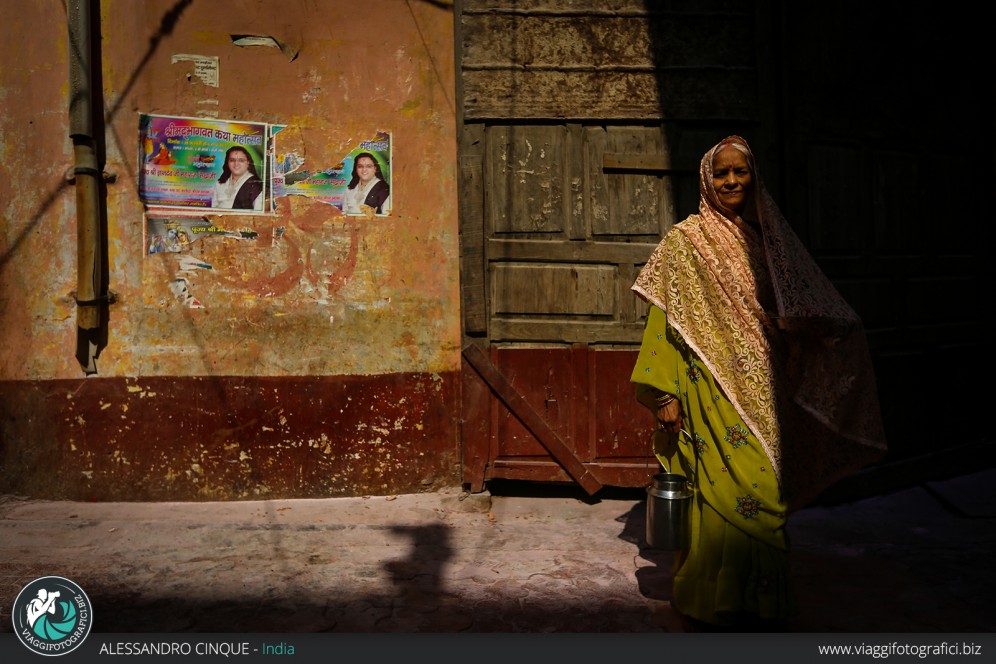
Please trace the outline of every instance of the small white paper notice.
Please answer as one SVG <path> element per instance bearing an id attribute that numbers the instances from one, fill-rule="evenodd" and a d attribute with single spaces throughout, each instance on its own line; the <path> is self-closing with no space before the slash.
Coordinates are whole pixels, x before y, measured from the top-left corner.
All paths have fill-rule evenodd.
<path id="1" fill-rule="evenodd" d="M 219 87 L 219 59 L 215 56 L 206 56 L 187 54 L 174 54 L 171 58 L 171 63 L 175 64 L 179 62 L 194 62 L 194 70 L 193 74 L 206 85 L 213 87 Z"/>

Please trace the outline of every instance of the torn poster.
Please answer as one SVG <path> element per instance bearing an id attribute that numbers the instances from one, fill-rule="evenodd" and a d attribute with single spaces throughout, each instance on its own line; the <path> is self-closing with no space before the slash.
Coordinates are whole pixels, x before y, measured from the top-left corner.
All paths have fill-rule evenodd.
<path id="1" fill-rule="evenodd" d="M 146 241 L 147 255 L 167 252 L 180 253 L 189 250 L 194 242 L 204 237 L 211 236 L 218 236 L 239 239 L 256 239 L 257 233 L 249 228 L 237 230 L 226 229 L 213 224 L 202 218 L 181 217 L 171 218 L 147 217 Z"/>
<path id="2" fill-rule="evenodd" d="M 194 66 L 193 75 L 203 82 L 204 84 L 215 88 L 219 87 L 219 58 L 215 56 L 207 56 L 188 54 L 172 54 L 170 63 L 175 64 L 179 62 L 192 62 Z"/>
<path id="3" fill-rule="evenodd" d="M 189 281 L 184 277 L 179 277 L 170 281 L 169 288 L 175 298 L 189 308 L 198 309 L 204 309 L 203 304 L 191 293 Z"/>
<path id="4" fill-rule="evenodd" d="M 146 115 L 140 115 L 140 158 L 139 195 L 145 205 L 218 211 L 268 212 L 273 209 L 268 165 L 265 152 L 270 130 L 270 124 L 237 121 Z"/>
<path id="5" fill-rule="evenodd" d="M 275 196 L 302 195 L 333 205 L 347 215 L 389 215 L 392 209 L 391 172 L 391 136 L 390 132 L 378 131 L 371 139 L 362 141 L 334 166 L 318 170 L 307 169 L 303 159 L 296 152 L 276 153 L 274 157 L 273 184 Z"/>

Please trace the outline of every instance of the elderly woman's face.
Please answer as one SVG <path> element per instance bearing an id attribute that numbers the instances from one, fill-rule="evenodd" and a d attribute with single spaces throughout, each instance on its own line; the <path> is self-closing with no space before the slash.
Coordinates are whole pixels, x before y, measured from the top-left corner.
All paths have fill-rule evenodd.
<path id="1" fill-rule="evenodd" d="M 727 208 L 735 212 L 740 213 L 745 205 L 752 188 L 752 176 L 746 155 L 734 147 L 728 146 L 718 152 L 713 158 L 713 184 L 720 202 Z"/>

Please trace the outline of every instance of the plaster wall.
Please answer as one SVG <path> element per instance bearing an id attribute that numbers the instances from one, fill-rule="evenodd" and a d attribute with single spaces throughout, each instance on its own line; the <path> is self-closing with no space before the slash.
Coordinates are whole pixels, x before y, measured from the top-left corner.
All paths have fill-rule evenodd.
<path id="1" fill-rule="evenodd" d="M 68 129 L 68 43 L 64 4 L 52 0 L 22 4 L 7 13 L 0 62 L 0 278 L 0 318 L 5 342 L 0 350 L 1 490 L 70 498 L 133 499 L 219 499 L 400 493 L 458 481 L 458 424 L 454 414 L 460 362 L 453 15 L 443 4 L 417 1 L 370 0 L 361 7 L 332 1 L 105 0 L 100 3 L 101 63 L 107 171 L 117 176 L 107 187 L 107 260 L 112 294 L 107 344 L 97 359 L 97 375 L 85 378 L 75 358 L 76 211 L 73 187 L 63 177 L 73 158 Z M 254 233 L 246 242 L 211 236 L 195 241 L 187 255 L 213 267 L 183 274 L 188 289 L 180 294 L 170 287 L 183 270 L 177 253 L 146 254 L 144 207 L 138 193 L 140 113 L 287 124 L 277 136 L 278 151 L 295 150 L 311 169 L 328 168 L 377 131 L 392 132 L 392 211 L 389 217 L 345 217 L 333 206 L 299 195 L 279 198 L 273 215 L 207 216 L 211 223 Z M 206 81 L 190 56 L 217 58 L 217 86 Z M 273 38 L 274 46 L 238 46 L 235 39 L 247 35 Z"/>

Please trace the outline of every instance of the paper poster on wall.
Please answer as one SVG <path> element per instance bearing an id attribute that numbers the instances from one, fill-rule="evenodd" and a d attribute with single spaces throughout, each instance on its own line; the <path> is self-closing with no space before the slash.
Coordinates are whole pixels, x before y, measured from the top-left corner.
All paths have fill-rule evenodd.
<path id="1" fill-rule="evenodd" d="M 268 212 L 272 210 L 272 193 L 266 156 L 270 125 L 265 123 L 149 115 L 140 115 L 140 157 L 139 196 L 146 205 L 216 211 Z"/>
<path id="2" fill-rule="evenodd" d="M 256 239 L 257 233 L 251 229 L 232 230 L 217 226 L 202 218 L 184 217 L 159 217 L 147 216 L 146 221 L 146 255 L 161 253 L 179 253 L 188 251 L 193 243 L 205 237 L 223 237 L 237 239 Z"/>
<path id="3" fill-rule="evenodd" d="M 302 195 L 333 205 L 348 215 L 372 215 L 388 216 L 391 211 L 391 136 L 390 132 L 378 131 L 367 140 L 360 141 L 339 163 L 327 168 L 309 169 L 302 158 L 295 152 L 280 153 L 276 147 L 273 163 L 273 186 L 275 196 Z"/>

